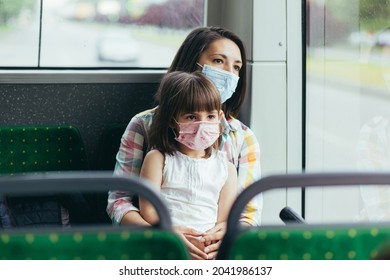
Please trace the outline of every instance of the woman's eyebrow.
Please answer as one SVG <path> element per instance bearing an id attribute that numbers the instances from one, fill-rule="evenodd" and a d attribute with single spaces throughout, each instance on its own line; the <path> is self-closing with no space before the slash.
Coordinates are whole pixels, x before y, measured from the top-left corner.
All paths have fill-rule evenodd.
<path id="1" fill-rule="evenodd" d="M 219 53 L 214 53 L 210 55 L 213 56 L 220 56 L 224 58 L 224 59 L 228 59 L 227 55 Z M 242 61 L 239 59 L 234 61 L 236 62 L 234 63 L 238 63 L 242 64 Z"/>

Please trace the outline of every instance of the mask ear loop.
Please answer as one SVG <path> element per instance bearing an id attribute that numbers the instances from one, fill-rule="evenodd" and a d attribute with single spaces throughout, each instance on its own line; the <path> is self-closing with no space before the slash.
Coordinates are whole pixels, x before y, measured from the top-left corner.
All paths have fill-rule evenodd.
<path id="1" fill-rule="evenodd" d="M 175 137 L 176 138 L 178 138 L 176 133 L 174 127 L 170 126 Z M 179 124 L 175 118 L 173 116 L 173 119 L 178 126 Z"/>
<path id="2" fill-rule="evenodd" d="M 174 128 L 171 127 L 173 133 L 176 139 L 177 138 L 178 138 L 176 133 L 174 129 Z"/>

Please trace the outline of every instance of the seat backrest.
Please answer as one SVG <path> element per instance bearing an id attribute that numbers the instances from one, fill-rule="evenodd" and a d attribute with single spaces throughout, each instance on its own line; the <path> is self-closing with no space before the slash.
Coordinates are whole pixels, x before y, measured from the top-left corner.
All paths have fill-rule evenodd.
<path id="1" fill-rule="evenodd" d="M 73 170 L 88 170 L 87 158 L 82 138 L 79 131 L 76 127 L 62 125 L 60 126 L 4 126 L 0 127 L 0 175 L 8 175 L 35 172 L 44 172 L 55 171 L 59 172 Z M 79 217 L 89 208 L 86 200 L 81 193 L 77 193 L 64 197 L 42 196 L 8 196 L 6 200 L 13 226 L 41 226 L 54 225 L 61 226 L 65 222 L 61 206 L 67 208 L 74 218 L 72 222 L 81 220 Z M 84 210 L 76 209 L 84 206 Z"/>
<path id="2" fill-rule="evenodd" d="M 0 260 L 184 260 L 189 259 L 186 249 L 179 236 L 170 231 L 158 229 L 135 229 L 100 227 L 94 228 L 84 228 L 49 231 L 45 229 L 38 231 L 37 230 L 0 233 Z"/>
<path id="3" fill-rule="evenodd" d="M 48 173 L 32 175 L 0 177 L 0 194 L 16 194 L 25 193 L 27 189 L 33 194 L 42 194 L 48 191 L 52 193 L 71 193 L 77 191 L 87 192 L 106 191 L 110 189 L 119 189 L 129 191 L 145 198 L 155 207 L 159 216 L 159 223 L 151 227 L 117 227 L 107 226 L 74 227 L 65 229 L 57 228 L 33 229 L 21 228 L 0 232 L 0 259 L 189 259 L 187 251 L 179 236 L 174 233 L 170 216 L 165 203 L 153 187 L 146 182 L 137 177 L 126 177 L 112 176 L 112 172 L 66 172 L 59 174 Z"/>
<path id="4" fill-rule="evenodd" d="M 261 260 L 366 260 L 380 258 L 382 251 L 390 245 L 390 224 L 325 224 L 323 225 L 288 226 L 257 228 L 252 228 L 239 232 L 225 259 Z"/>
<path id="5" fill-rule="evenodd" d="M 10 174 L 28 172 L 57 171 L 70 170 L 84 170 L 88 169 L 87 158 L 83 142 L 80 133 L 76 127 L 72 126 L 2 126 L 0 130 L 0 174 Z"/>
<path id="6" fill-rule="evenodd" d="M 126 128 L 127 124 L 111 124 L 108 128 L 104 130 L 99 141 L 98 153 L 97 168 L 99 170 L 114 170 L 115 165 L 116 161 L 116 155 L 119 149 L 121 138 Z"/>
<path id="7" fill-rule="evenodd" d="M 337 225 L 333 224 L 323 225 L 297 224 L 289 224 L 285 226 L 273 227 L 267 226 L 248 228 L 244 228 L 239 225 L 239 218 L 246 205 L 255 195 L 271 189 L 297 187 L 320 187 L 324 186 L 331 187 L 366 185 L 390 185 L 390 173 L 311 173 L 301 174 L 277 175 L 263 178 L 245 189 L 237 198 L 230 211 L 227 223 L 227 230 L 222 242 L 217 258 L 222 259 L 369 259 L 375 257 L 379 249 L 386 245 L 390 240 L 390 224 L 351 224 Z"/>
<path id="8" fill-rule="evenodd" d="M 120 146 L 121 138 L 126 128 L 127 124 L 119 124 L 115 123 L 110 125 L 105 129 L 100 137 L 98 146 L 96 166 L 93 167 L 93 169 L 102 170 L 114 170 L 116 162 L 116 155 L 118 152 Z M 105 210 L 107 205 L 108 194 L 105 192 L 103 193 L 96 193 L 91 197 L 93 201 L 95 212 L 101 222 L 111 223 L 111 221 Z"/>

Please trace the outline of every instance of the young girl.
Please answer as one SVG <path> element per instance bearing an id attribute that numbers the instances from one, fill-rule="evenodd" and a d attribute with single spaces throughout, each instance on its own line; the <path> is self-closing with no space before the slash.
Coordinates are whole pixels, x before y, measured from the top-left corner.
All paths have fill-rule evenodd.
<path id="1" fill-rule="evenodd" d="M 220 223 L 225 223 L 231 206 L 237 195 L 237 174 L 234 165 L 227 160 L 226 152 L 218 151 L 218 141 L 221 134 L 221 128 L 220 121 L 223 115 L 220 94 L 212 82 L 201 72 L 188 73 L 184 72 L 172 72 L 165 75 L 161 82 L 157 95 L 160 102 L 152 122 L 150 137 L 150 150 L 145 157 L 140 176 L 149 180 L 158 188 L 165 199 L 173 221 L 174 226 L 185 226 L 201 232 L 205 232 Z M 158 218 L 154 208 L 145 200 L 140 199 L 140 212 L 142 217 L 151 224 L 156 223 Z"/>

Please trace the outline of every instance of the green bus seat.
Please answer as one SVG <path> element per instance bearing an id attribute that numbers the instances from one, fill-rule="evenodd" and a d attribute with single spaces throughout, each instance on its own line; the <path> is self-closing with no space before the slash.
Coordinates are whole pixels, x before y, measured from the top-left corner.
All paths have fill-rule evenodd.
<path id="1" fill-rule="evenodd" d="M 227 230 L 216 258 L 222 260 L 226 259 L 233 260 L 237 259 L 248 260 L 266 259 L 271 260 L 282 260 L 286 259 L 299 260 L 309 259 L 314 260 L 365 260 L 383 257 L 390 243 L 390 223 L 360 223 L 338 224 L 323 224 L 289 223 L 283 226 L 272 226 L 244 227 L 239 224 L 239 218 L 246 205 L 255 195 L 271 189 L 299 187 L 328 187 L 370 185 L 390 185 L 390 173 L 316 173 L 273 175 L 257 181 L 240 193 L 232 207 L 227 220 Z"/>
<path id="2" fill-rule="evenodd" d="M 81 172 L 29 174 L 0 177 L 0 195 L 9 194 L 17 195 L 28 192 L 35 195 L 49 192 L 55 194 L 81 191 L 85 193 L 107 191 L 111 189 L 123 189 L 142 196 L 154 206 L 159 216 L 159 223 L 150 227 L 130 226 L 115 227 L 111 225 L 99 226 L 73 226 L 69 228 L 48 227 L 44 228 L 17 228 L 0 232 L 0 259 L 14 260 L 27 259 L 49 260 L 54 259 L 68 260 L 81 259 L 87 260 L 104 259 L 128 259 L 177 260 L 190 259 L 187 249 L 179 236 L 173 231 L 171 218 L 164 201 L 149 183 L 137 177 L 112 176 L 112 172 L 105 172 L 93 171 Z"/>
<path id="3" fill-rule="evenodd" d="M 135 229 L 100 227 L 92 228 L 82 228 L 57 231 L 42 230 L 37 232 L 37 230 L 18 232 L 6 232 L 0 233 L 0 260 L 177 260 L 188 259 L 187 251 L 180 238 L 171 231 L 154 229 Z"/>
<path id="4" fill-rule="evenodd" d="M 87 158 L 83 142 L 80 134 L 77 128 L 73 126 L 2 126 L 0 129 L 0 174 L 8 174 L 52 171 L 75 170 L 88 170 Z"/>
<path id="5" fill-rule="evenodd" d="M 240 232 L 229 251 L 228 259 L 243 260 L 366 260 L 379 258 L 383 251 L 390 243 L 390 224 L 350 224 L 346 225 L 334 224 L 326 225 L 310 225 L 298 226 L 253 228 Z"/>
<path id="6" fill-rule="evenodd" d="M 38 172 L 50 172 L 55 171 L 59 172 L 77 170 L 88 170 L 87 156 L 85 151 L 84 144 L 79 131 L 76 127 L 67 125 L 52 126 L 4 126 L 0 127 L 0 176 Z M 55 197 L 50 195 L 33 197 L 22 195 L 17 197 L 11 196 L 6 197 L 7 205 L 13 217 L 13 226 L 37 226 L 56 225 L 60 226 L 64 223 L 61 211 L 65 208 L 69 211 L 71 222 L 79 223 L 88 221 L 95 222 L 91 217 L 92 210 L 88 212 L 89 204 L 86 198 L 80 193 L 77 192 L 68 196 Z"/>

